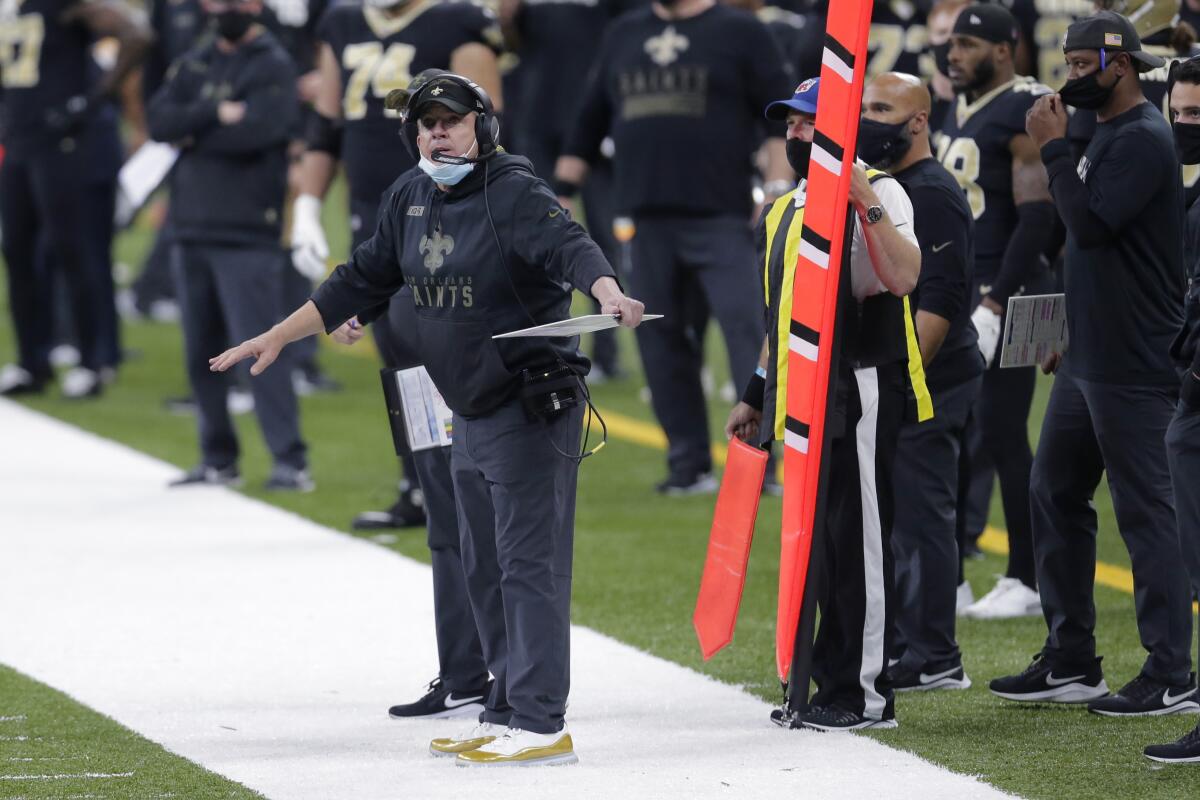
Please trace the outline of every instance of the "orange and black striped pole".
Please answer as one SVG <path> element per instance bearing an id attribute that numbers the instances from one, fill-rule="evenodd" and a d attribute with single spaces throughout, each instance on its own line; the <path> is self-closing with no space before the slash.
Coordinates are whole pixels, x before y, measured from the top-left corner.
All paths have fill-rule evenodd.
<path id="1" fill-rule="evenodd" d="M 873 0 L 830 0 L 815 131 L 808 174 L 807 196 L 794 283 L 786 397 L 782 534 L 776 649 L 778 676 L 787 682 L 796 652 L 805 660 L 794 675 L 792 693 L 799 689 L 807 696 L 809 668 L 805 655 L 811 651 L 815 600 L 809 566 L 816 538 L 822 535 L 823 456 L 832 371 L 836 358 L 836 329 L 839 285 L 849 253 L 849 188 L 855 156 Z M 797 642 L 797 626 L 804 612 L 806 641 Z"/>

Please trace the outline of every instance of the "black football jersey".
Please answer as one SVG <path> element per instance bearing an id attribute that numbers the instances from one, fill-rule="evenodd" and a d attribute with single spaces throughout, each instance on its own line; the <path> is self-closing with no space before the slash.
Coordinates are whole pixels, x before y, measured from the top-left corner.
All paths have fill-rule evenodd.
<path id="1" fill-rule="evenodd" d="M 985 280 L 997 270 L 1017 220 L 1012 185 L 1012 158 L 1009 148 L 1013 136 L 1025 133 L 1025 115 L 1038 96 L 1050 93 L 1048 88 L 1030 78 L 1018 78 L 980 97 L 970 104 L 964 94 L 958 97 L 956 106 L 946 116 L 937 139 L 938 158 L 963 189 L 975 221 L 976 253 L 976 276 Z"/>
<path id="2" fill-rule="evenodd" d="M 408 86 L 413 76 L 428 68 L 448 69 L 453 51 L 467 43 L 478 42 L 500 51 L 501 39 L 495 15 L 480 6 L 470 3 L 418 0 L 399 17 L 390 18 L 378 9 L 356 3 L 342 3 L 331 7 L 317 27 L 320 40 L 329 44 L 340 66 L 343 92 L 342 115 L 344 122 L 342 157 L 353 198 L 374 202 L 393 181 L 416 163 L 400 139 L 398 114 L 384 108 L 384 99 L 391 90 Z"/>
<path id="3" fill-rule="evenodd" d="M 892 71 L 900 72 L 927 77 L 932 73 L 932 60 L 925 55 L 928 45 L 928 36 L 926 26 L 927 10 L 915 0 L 878 0 L 873 8 L 869 37 L 868 77 Z"/>
<path id="4" fill-rule="evenodd" d="M 77 0 L 24 0 L 24 3 L 0 3 L 0 83 L 3 87 L 4 136 L 6 145 L 13 154 L 35 148 L 47 140 L 44 121 L 47 110 L 62 105 L 73 96 L 86 95 L 96 72 L 91 55 L 91 34 L 82 22 L 62 23 L 61 16 Z"/>
<path id="5" fill-rule="evenodd" d="M 1077 19 L 1089 16 L 1094 12 L 1093 0 L 1035 0 L 1036 20 L 1033 25 L 1033 44 L 1036 50 L 1037 76 L 1042 83 L 1057 91 L 1066 81 L 1067 69 L 1062 48 L 1068 26 Z"/>
<path id="6" fill-rule="evenodd" d="M 264 7 L 259 21 L 272 32 L 291 56 L 301 74 L 312 70 L 316 65 L 317 41 L 316 28 L 328 5 L 328 0 L 264 0 Z"/>

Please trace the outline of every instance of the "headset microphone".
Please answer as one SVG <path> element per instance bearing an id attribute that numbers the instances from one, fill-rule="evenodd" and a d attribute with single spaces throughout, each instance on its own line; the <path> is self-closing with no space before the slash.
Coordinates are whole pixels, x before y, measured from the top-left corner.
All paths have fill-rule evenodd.
<path id="1" fill-rule="evenodd" d="M 464 156 L 453 156 L 445 154 L 441 152 L 434 152 L 429 159 L 435 162 L 456 165 L 462 165 L 480 163 L 491 155 L 481 158 L 472 158 Z"/>

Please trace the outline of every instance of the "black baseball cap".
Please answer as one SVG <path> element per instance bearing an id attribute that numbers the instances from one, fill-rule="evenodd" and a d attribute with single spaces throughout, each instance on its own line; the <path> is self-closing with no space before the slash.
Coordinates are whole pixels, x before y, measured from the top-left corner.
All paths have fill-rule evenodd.
<path id="1" fill-rule="evenodd" d="M 952 34 L 973 36 L 994 43 L 1008 43 L 1015 46 L 1018 39 L 1018 24 L 1012 13 L 1002 6 L 989 3 L 978 3 L 963 8 L 956 19 Z"/>
<path id="2" fill-rule="evenodd" d="M 392 90 L 385 99 L 385 107 L 394 110 L 406 110 L 406 114 L 414 119 L 431 103 L 440 103 L 459 115 L 474 112 L 482 113 L 486 111 L 482 99 L 459 78 L 444 70 L 429 69 L 417 74 L 406 89 Z"/>
<path id="3" fill-rule="evenodd" d="M 1083 19 L 1075 21 L 1068 27 L 1063 46 L 1064 53 L 1075 50 L 1092 49 L 1129 53 L 1132 59 L 1140 64 L 1139 70 L 1143 71 L 1160 67 L 1166 63 L 1164 59 L 1150 54 L 1142 50 L 1139 36 L 1133 24 L 1125 17 L 1112 11 L 1104 10 Z"/>

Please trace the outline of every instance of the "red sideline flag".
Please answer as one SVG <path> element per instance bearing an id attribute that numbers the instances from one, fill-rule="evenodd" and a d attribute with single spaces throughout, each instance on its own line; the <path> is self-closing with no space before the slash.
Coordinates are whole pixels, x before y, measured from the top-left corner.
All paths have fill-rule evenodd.
<path id="1" fill-rule="evenodd" d="M 768 457 L 767 452 L 734 438 L 731 442 L 721 486 L 716 504 L 708 549 L 693 621 L 704 658 L 708 659 L 731 642 L 744 587 L 748 560 Z"/>
<path id="2" fill-rule="evenodd" d="M 808 177 L 806 205 L 793 288 L 791 345 L 788 352 L 784 461 L 784 489 L 776 644 L 778 675 L 783 682 L 788 679 L 808 571 L 816 513 L 838 295 L 843 260 L 850 185 L 864 84 L 872 0 L 830 0 L 822 59 L 821 82 Z M 811 344 L 817 344 L 815 361 Z"/>

